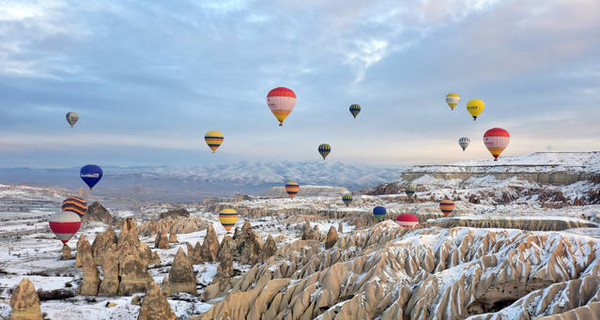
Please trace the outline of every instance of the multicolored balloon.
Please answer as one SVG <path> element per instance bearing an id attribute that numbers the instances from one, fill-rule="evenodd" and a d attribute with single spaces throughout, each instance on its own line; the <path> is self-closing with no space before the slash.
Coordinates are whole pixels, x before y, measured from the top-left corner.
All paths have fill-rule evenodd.
<path id="1" fill-rule="evenodd" d="M 294 198 L 299 191 L 300 187 L 298 183 L 292 181 L 287 183 L 286 182 L 285 189 L 287 193 L 290 197 L 291 199 L 295 199 Z"/>
<path id="2" fill-rule="evenodd" d="M 384 219 L 386 214 L 386 210 L 385 207 L 381 206 L 376 206 L 373 210 L 373 214 L 378 221 L 380 222 Z"/>
<path id="3" fill-rule="evenodd" d="M 318 146 L 318 151 L 323 158 L 324 161 L 328 155 L 331 151 L 331 146 L 328 144 L 322 144 Z"/>
<path id="4" fill-rule="evenodd" d="M 102 170 L 99 166 L 93 164 L 89 164 L 84 166 L 80 169 L 80 176 L 83 181 L 87 184 L 91 191 L 96 184 L 100 181 L 103 175 L 103 171 Z"/>
<path id="5" fill-rule="evenodd" d="M 76 123 L 77 123 L 79 119 L 79 115 L 75 112 L 68 112 L 66 115 L 66 119 L 72 129 Z"/>
<path id="6" fill-rule="evenodd" d="M 215 130 L 210 131 L 206 132 L 205 137 L 205 141 L 214 154 L 216 151 L 222 143 L 224 139 L 223 133 L 219 131 Z"/>
<path id="7" fill-rule="evenodd" d="M 484 143 L 487 148 L 494 158 L 494 161 L 497 161 L 499 156 L 508 145 L 510 141 L 510 135 L 507 130 L 500 128 L 493 128 L 488 130 L 484 134 Z"/>
<path id="8" fill-rule="evenodd" d="M 473 99 L 468 102 L 466 106 L 467 110 L 473 118 L 474 122 L 484 109 L 485 105 L 483 101 L 479 99 Z"/>
<path id="9" fill-rule="evenodd" d="M 71 196 L 64 200 L 61 205 L 62 211 L 71 211 L 82 217 L 86 214 L 87 208 L 87 204 L 85 200 L 79 197 L 73 196 Z"/>
<path id="10" fill-rule="evenodd" d="M 440 204 L 440 209 L 445 216 L 446 216 L 450 215 L 453 211 L 455 207 L 455 205 L 453 201 L 449 199 L 444 199 Z"/>
<path id="11" fill-rule="evenodd" d="M 396 222 L 401 226 L 405 228 L 414 228 L 419 222 L 419 220 L 417 216 L 413 214 L 407 213 L 402 213 L 396 217 Z"/>
<path id="12" fill-rule="evenodd" d="M 405 190 L 405 194 L 406 194 L 408 198 L 412 198 L 412 197 L 415 193 L 416 191 L 414 187 L 412 186 L 408 186 Z"/>
<path id="13" fill-rule="evenodd" d="M 345 194 L 342 196 L 342 200 L 346 206 L 348 206 L 352 203 L 353 199 L 353 196 L 350 194 Z"/>
<path id="14" fill-rule="evenodd" d="M 235 209 L 227 208 L 222 210 L 219 214 L 219 220 L 222 225 L 226 230 L 228 232 L 235 224 L 238 220 L 239 216 Z"/>
<path id="15" fill-rule="evenodd" d="M 358 114 L 359 114 L 361 110 L 361 106 L 357 104 L 351 104 L 349 108 L 350 113 L 352 114 L 354 118 L 356 118 Z"/>
<path id="16" fill-rule="evenodd" d="M 459 103 L 460 99 L 460 95 L 457 93 L 448 93 L 446 96 L 446 101 L 447 103 L 450 107 L 453 110 L 455 106 Z"/>
<path id="17" fill-rule="evenodd" d="M 50 228 L 57 238 L 62 241 L 65 245 L 81 227 L 81 220 L 79 215 L 74 212 L 70 211 L 62 211 L 52 215 L 49 220 L 49 224 Z"/>
<path id="18" fill-rule="evenodd" d="M 271 90 L 267 95 L 267 104 L 271 111 L 280 123 L 279 122 L 279 126 L 282 126 L 285 119 L 291 112 L 295 106 L 297 98 L 295 94 L 291 89 L 283 87 L 278 87 Z"/>
<path id="19" fill-rule="evenodd" d="M 469 145 L 471 140 L 467 137 L 460 137 L 458 141 L 460 147 L 465 151 L 466 149 Z"/>

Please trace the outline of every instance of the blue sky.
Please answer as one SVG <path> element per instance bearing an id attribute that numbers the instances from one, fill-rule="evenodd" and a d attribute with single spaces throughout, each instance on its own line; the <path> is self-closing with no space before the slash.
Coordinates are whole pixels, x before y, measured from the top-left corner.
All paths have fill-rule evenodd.
<path id="1" fill-rule="evenodd" d="M 509 130 L 513 139 L 503 155 L 516 155 L 539 151 L 586 151 L 600 148 L 600 1 L 441 0 L 437 1 L 151 1 L 0 1 L 0 166 L 67 167 L 91 163 L 106 165 L 199 165 L 247 160 L 319 160 L 317 145 L 328 142 L 333 148 L 327 161 L 391 165 L 453 162 L 458 160 L 491 158 L 481 140 L 485 130 L 498 126 Z M 296 107 L 281 129 L 265 104 L 267 91 L 280 85 L 294 89 L 299 99 Z M 214 156 L 202 140 L 207 130 L 221 130 L 226 140 Z M 475 124 L 465 110 L 466 101 L 477 98 L 486 102 L 487 107 Z M 462 100 L 453 113 L 444 102 L 447 92 L 460 92 Z M 72 130 L 63 117 L 69 111 L 79 112 L 81 119 Z M 472 144 L 464 154 L 457 142 L 460 136 L 470 136 Z M 354 102 L 363 108 L 355 121 L 347 109 Z"/>

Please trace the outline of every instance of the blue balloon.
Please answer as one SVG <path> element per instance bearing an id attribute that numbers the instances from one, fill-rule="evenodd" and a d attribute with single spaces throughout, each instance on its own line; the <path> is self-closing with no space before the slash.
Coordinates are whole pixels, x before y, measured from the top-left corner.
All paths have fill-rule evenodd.
<path id="1" fill-rule="evenodd" d="M 374 215 L 380 223 L 383 220 L 386 214 L 386 210 L 385 207 L 381 206 L 377 206 L 373 209 L 373 213 Z"/>
<path id="2" fill-rule="evenodd" d="M 103 171 L 102 170 L 99 166 L 91 164 L 90 164 L 83 166 L 80 171 L 80 176 L 83 181 L 89 186 L 90 190 L 99 182 L 103 175 Z"/>

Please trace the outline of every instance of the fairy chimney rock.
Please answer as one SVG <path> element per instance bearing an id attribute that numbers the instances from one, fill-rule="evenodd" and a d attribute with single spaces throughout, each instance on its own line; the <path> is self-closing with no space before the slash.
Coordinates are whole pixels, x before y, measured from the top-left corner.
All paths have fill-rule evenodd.
<path id="1" fill-rule="evenodd" d="M 42 316 L 40 300 L 32 283 L 27 278 L 23 278 L 13 291 L 10 300 L 10 305 L 12 309 L 12 314 L 9 320 L 43 320 Z"/>

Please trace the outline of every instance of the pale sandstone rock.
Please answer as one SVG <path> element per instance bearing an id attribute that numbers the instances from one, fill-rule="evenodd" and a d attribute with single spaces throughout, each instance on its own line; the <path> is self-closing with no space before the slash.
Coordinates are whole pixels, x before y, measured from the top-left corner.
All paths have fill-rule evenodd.
<path id="1" fill-rule="evenodd" d="M 149 284 L 140 309 L 140 312 L 137 319 L 140 320 L 174 320 L 178 319 L 174 312 L 172 310 L 166 296 L 155 282 L 151 281 Z"/>
<path id="2" fill-rule="evenodd" d="M 163 284 L 163 290 L 167 296 L 175 293 L 184 292 L 195 295 L 197 294 L 196 283 L 196 276 L 195 276 L 192 264 L 185 253 L 182 248 L 179 248 L 171 266 L 168 278 L 168 285 Z"/>
<path id="3" fill-rule="evenodd" d="M 219 243 L 218 238 L 214 229 L 212 225 L 209 225 L 207 229 L 207 233 L 201 248 L 201 255 L 202 261 L 211 262 L 216 261 L 217 254 L 219 249 Z"/>
<path id="4" fill-rule="evenodd" d="M 40 300 L 32 283 L 27 278 L 23 278 L 13 291 L 10 300 L 10 305 L 12 309 L 12 313 L 9 319 L 12 320 L 42 320 L 42 316 Z"/>

